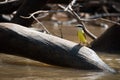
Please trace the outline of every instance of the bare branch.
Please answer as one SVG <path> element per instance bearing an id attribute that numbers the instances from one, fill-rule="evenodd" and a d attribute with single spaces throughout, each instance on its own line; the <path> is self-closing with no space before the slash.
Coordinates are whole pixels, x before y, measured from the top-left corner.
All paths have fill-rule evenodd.
<path id="1" fill-rule="evenodd" d="M 83 28 L 85 32 L 89 37 L 93 39 L 97 39 L 97 37 L 88 30 L 85 25 L 83 21 L 82 19 L 81 21 L 81 19 L 77 13 L 71 8 L 68 8 L 67 11 L 71 14 L 77 19 L 78 23 L 82 24 L 83 26 Z M 65 11 L 66 8 L 64 6 L 60 5 L 58 6 L 62 7 Z"/>
<path id="2" fill-rule="evenodd" d="M 69 4 L 65 9 L 65 11 L 69 11 L 67 10 L 72 9 L 72 7 L 76 2 L 78 0 L 72 0 L 70 4 L 69 2 Z"/>
<path id="3" fill-rule="evenodd" d="M 79 18 L 80 21 L 88 22 L 89 21 L 94 21 L 98 19 L 92 18 L 86 18 L 88 19 L 83 18 Z M 68 12 L 77 19 L 79 17 L 76 17 L 68 8 L 67 12 Z M 66 9 L 63 5 L 59 4 L 58 5 L 59 7 L 65 10 Z"/>
<path id="4" fill-rule="evenodd" d="M 32 16 L 33 19 L 39 23 L 48 34 L 50 34 L 50 33 L 46 27 L 34 16 Z"/>
<path id="5" fill-rule="evenodd" d="M 46 10 L 48 11 L 42 10 L 40 10 L 35 12 L 31 14 L 29 14 L 31 15 L 27 17 L 23 16 L 19 16 L 23 18 L 28 19 L 37 14 L 44 13 L 48 13 L 61 12 L 66 12 L 63 10 Z"/>
<path id="6" fill-rule="evenodd" d="M 120 25 L 120 23 L 107 19 L 103 18 L 98 18 L 101 20 L 109 22 L 115 24 Z"/>

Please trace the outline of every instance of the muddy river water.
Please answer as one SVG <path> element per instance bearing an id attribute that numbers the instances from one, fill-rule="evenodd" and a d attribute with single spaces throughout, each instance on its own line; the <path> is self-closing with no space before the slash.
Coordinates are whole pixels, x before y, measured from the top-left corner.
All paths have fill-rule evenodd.
<path id="1" fill-rule="evenodd" d="M 10 55 L 6 55 L 8 54 L 1 53 L 0 56 L 0 80 L 120 80 L 120 74 L 111 74 L 102 72 L 87 70 L 80 70 L 68 68 L 61 67 L 49 65 L 36 61 L 35 61 L 21 57 Z M 57 27 L 62 25 L 53 24 L 51 23 L 50 25 L 46 24 L 48 29 L 49 29 L 51 33 L 55 35 L 60 36 L 61 31 L 59 30 L 62 30 L 63 38 L 76 42 L 79 42 L 76 35 L 76 28 L 70 25 L 66 24 L 63 25 L 61 29 Z M 119 54 L 115 54 L 103 53 L 97 52 L 98 54 L 101 58 L 103 60 L 109 65 L 113 68 L 119 71 L 120 73 L 120 56 Z M 91 26 L 87 28 L 92 31 L 95 35 L 99 36 L 101 33 L 105 31 L 105 28 L 95 27 L 91 27 Z M 89 39 L 88 37 L 89 42 L 91 41 L 90 37 Z"/>

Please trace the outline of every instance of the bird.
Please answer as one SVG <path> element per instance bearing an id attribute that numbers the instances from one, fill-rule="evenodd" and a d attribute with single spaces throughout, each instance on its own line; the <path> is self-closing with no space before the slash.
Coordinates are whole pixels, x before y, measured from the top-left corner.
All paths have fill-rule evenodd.
<path id="1" fill-rule="evenodd" d="M 82 26 L 81 24 L 76 26 L 77 28 L 77 35 L 80 42 L 80 43 L 85 44 L 89 43 L 88 42 L 86 38 L 85 31 L 84 33 L 83 25 Z"/>

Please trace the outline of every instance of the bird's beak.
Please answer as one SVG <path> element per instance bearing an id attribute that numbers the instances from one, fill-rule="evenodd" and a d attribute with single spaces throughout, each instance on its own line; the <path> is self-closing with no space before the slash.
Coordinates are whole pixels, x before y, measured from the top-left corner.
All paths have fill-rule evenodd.
<path id="1" fill-rule="evenodd" d="M 91 49 L 87 47 L 84 46 L 80 48 L 78 52 L 78 55 L 77 56 L 81 57 L 88 61 L 90 63 L 96 66 L 100 69 L 106 72 L 116 73 L 116 71 L 115 70 L 111 68 L 100 59 L 100 57 L 98 57 L 96 53 Z"/>

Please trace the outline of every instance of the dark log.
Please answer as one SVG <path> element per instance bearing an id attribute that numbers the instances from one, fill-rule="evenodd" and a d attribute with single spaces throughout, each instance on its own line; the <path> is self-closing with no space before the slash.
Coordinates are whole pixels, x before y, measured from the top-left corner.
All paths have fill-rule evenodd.
<path id="1" fill-rule="evenodd" d="M 12 0 L 12 1 L 8 1 L 8 2 L 0 2 L 0 14 L 10 14 L 17 10 L 18 8 L 22 7 L 23 5 L 26 5 L 24 6 L 25 9 L 27 6 L 29 7 L 30 6 L 30 8 L 32 8 L 31 10 L 34 9 L 32 7 L 36 6 L 39 11 L 39 9 L 38 8 L 40 8 L 43 5 L 46 5 L 42 3 L 45 3 L 47 1 L 47 3 L 55 4 L 55 3 L 59 3 L 60 4 L 60 3 L 63 3 L 63 4 L 68 4 L 71 0 L 67 0 L 65 1 L 65 0 L 43 0 L 42 2 L 41 0 Z M 31 5 L 30 3 L 34 3 Z M 24 10 L 24 9 L 22 8 Z M 28 3 L 29 3 L 29 4 Z M 29 4 L 30 4 L 30 5 Z"/>
<path id="2" fill-rule="evenodd" d="M 45 5 L 48 3 L 53 3 L 51 4 L 56 3 L 62 3 L 67 4 L 72 0 L 65 0 L 67 1 L 63 0 L 15 0 L 13 1 L 5 2 L 1 2 L 0 5 L 0 14 L 10 14 L 15 11 L 17 11 L 17 12 L 11 21 L 11 22 L 19 24 L 25 26 L 29 27 L 32 23 L 34 20 L 32 18 L 28 19 L 25 19 L 19 16 L 23 16 L 27 17 L 32 13 L 39 10 L 44 9 Z"/>
<path id="3" fill-rule="evenodd" d="M 34 20 L 33 18 L 27 19 L 21 17 L 21 16 L 25 16 L 26 17 L 30 16 L 30 14 L 36 11 L 40 10 L 46 5 L 47 1 L 48 0 L 24 0 L 24 2 L 23 3 L 17 11 L 17 12 L 11 21 L 11 22 L 19 24 L 25 26 L 29 27 L 32 23 Z"/>
<path id="4" fill-rule="evenodd" d="M 77 69 L 102 70 L 108 72 L 110 72 L 115 73 L 116 71 L 112 69 L 101 60 L 94 51 L 84 46 L 81 46 L 81 45 L 74 42 L 63 39 L 60 38 L 49 34 L 47 34 L 33 30 L 29 28 L 24 27 L 16 24 L 8 23 L 0 23 L 0 52 L 3 53 L 20 56 L 28 58 L 39 61 L 54 65 L 66 67 L 76 68 Z"/>
<path id="5" fill-rule="evenodd" d="M 67 4 L 71 1 L 73 0 L 13 0 L 15 1 L 3 2 L 5 3 L 0 3 L 0 14 L 10 14 L 14 11 L 18 11 L 17 12 L 11 21 L 11 22 L 19 24 L 25 26 L 29 27 L 32 23 L 35 20 L 31 19 L 33 18 L 27 19 L 20 17 L 21 16 L 28 17 L 29 15 L 30 14 L 34 12 L 45 8 L 43 7 L 48 3 L 52 3 L 50 4 L 56 3 L 60 3 L 58 4 L 64 3 L 62 4 Z M 114 12 L 120 12 L 119 7 L 119 2 L 111 1 L 93 1 L 89 0 L 91 1 L 87 0 L 88 1 L 81 0 L 76 1 L 81 4 L 80 5 L 84 6 L 80 8 L 80 12 L 85 12 L 86 14 L 86 12 L 94 14 L 97 10 L 98 13 L 102 13 L 103 12 L 104 14 L 104 11 L 102 7 L 104 4 L 108 9 L 108 11 L 114 13 L 112 12 L 116 13 Z M 114 4 L 114 8 L 113 6 Z"/>
<path id="6" fill-rule="evenodd" d="M 91 48 L 95 50 L 96 51 L 104 52 L 115 53 L 120 53 L 120 25 L 116 25 L 118 24 L 114 25 L 111 27 L 101 35 L 98 39 L 94 40 L 91 44 Z"/>
<path id="7" fill-rule="evenodd" d="M 19 9 L 18 9 L 16 14 L 11 21 L 11 22 L 19 24 L 25 26 L 29 27 L 32 23 L 34 20 L 33 18 L 27 19 L 20 17 L 21 16 L 25 16 L 26 17 L 30 16 L 30 14 L 34 12 L 45 8 L 43 7 L 48 3 L 68 3 L 71 1 L 69 0 L 64 1 L 66 0 L 24 0 L 23 4 L 21 5 Z"/>
<path id="8" fill-rule="evenodd" d="M 19 7 L 23 2 L 23 0 L 16 0 L 16 1 L 2 2 L 0 2 L 0 14 L 10 14 L 17 10 Z"/>

